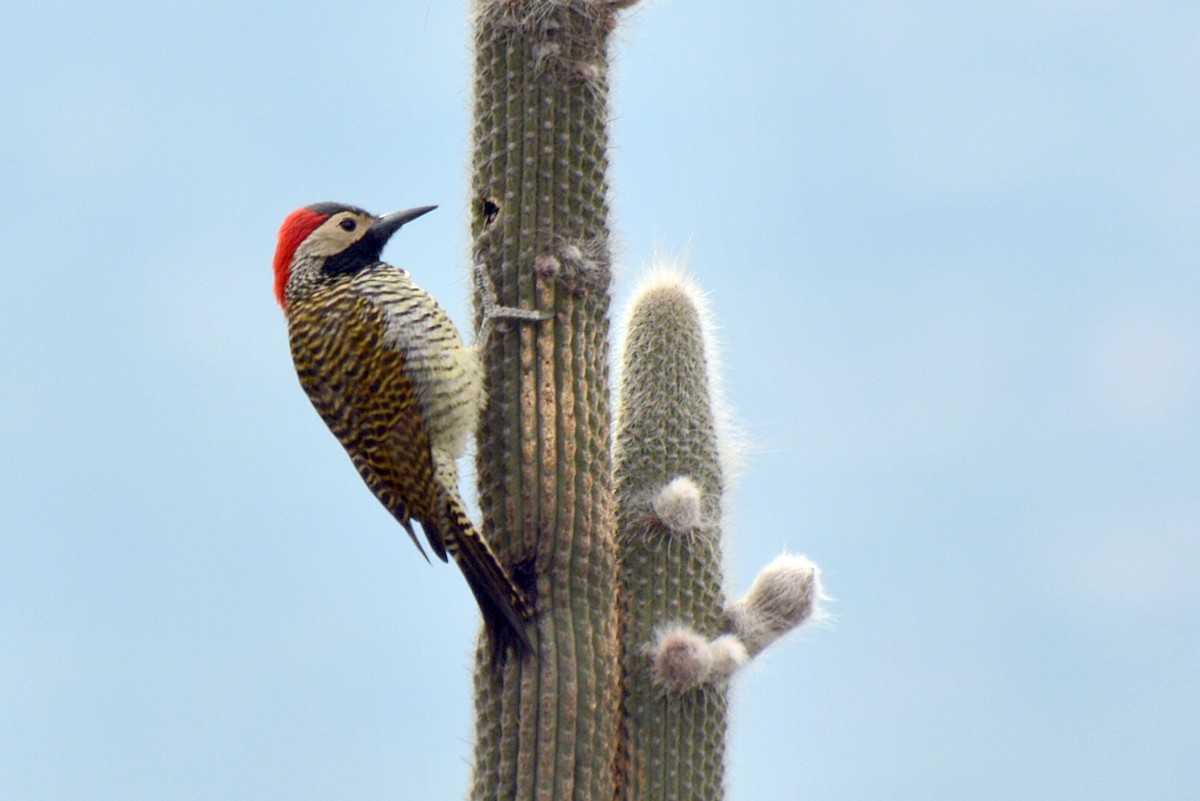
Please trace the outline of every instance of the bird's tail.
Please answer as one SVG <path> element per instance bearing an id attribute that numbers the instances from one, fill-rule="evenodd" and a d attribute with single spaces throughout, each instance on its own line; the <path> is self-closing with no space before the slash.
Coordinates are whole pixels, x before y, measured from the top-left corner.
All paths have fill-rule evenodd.
<path id="1" fill-rule="evenodd" d="M 447 552 L 452 556 L 464 575 L 478 603 L 491 639 L 494 657 L 499 658 L 511 645 L 519 655 L 533 649 L 525 625 L 533 616 L 533 611 L 524 594 L 498 559 L 486 541 L 470 521 L 460 500 L 449 493 L 444 493 L 445 497 L 443 506 L 445 516 L 442 537 Z"/>

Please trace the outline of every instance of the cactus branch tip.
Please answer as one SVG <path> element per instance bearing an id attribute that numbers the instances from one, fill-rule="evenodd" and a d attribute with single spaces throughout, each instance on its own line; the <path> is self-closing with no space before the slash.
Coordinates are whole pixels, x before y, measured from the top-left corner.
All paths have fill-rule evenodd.
<path id="1" fill-rule="evenodd" d="M 725 613 L 727 629 L 739 638 L 752 657 L 789 631 L 812 619 L 823 619 L 827 616 L 821 604 L 828 600 L 821 579 L 820 569 L 807 557 L 785 553 L 776 558 L 759 573 L 747 594 L 728 608 Z"/>
<path id="2" fill-rule="evenodd" d="M 672 624 L 659 629 L 654 640 L 646 646 L 645 651 L 651 663 L 651 675 L 656 684 L 670 692 L 681 692 L 710 683 L 726 681 L 750 659 L 745 647 L 734 634 L 722 634 L 710 641 L 690 627 L 682 624 Z"/>
<path id="3" fill-rule="evenodd" d="M 749 661 L 749 655 L 744 644 L 735 636 L 731 634 L 723 634 L 712 640 L 709 644 L 713 659 L 712 666 L 712 675 L 717 678 L 729 678 L 738 670 Z"/>
<path id="4" fill-rule="evenodd" d="M 661 628 L 653 642 L 649 643 L 646 650 L 651 662 L 651 673 L 655 683 L 668 691 L 680 692 L 699 686 L 709 679 L 713 664 L 713 656 L 707 640 L 688 626 L 676 624 Z"/>
<path id="5" fill-rule="evenodd" d="M 661 523 L 669 529 L 676 532 L 685 532 L 697 528 L 701 523 L 701 490 L 689 476 L 678 476 L 663 486 L 654 497 L 652 505 L 655 515 Z"/>

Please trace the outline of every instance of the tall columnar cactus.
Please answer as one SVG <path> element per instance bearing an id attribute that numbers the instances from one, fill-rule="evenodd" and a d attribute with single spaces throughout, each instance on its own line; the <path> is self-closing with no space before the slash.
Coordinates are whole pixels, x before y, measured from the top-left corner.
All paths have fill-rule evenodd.
<path id="1" fill-rule="evenodd" d="M 620 537 L 616 535 L 610 443 L 608 360 L 610 257 L 607 196 L 608 43 L 617 12 L 633 0 L 474 0 L 475 71 L 472 176 L 472 260 L 501 305 L 548 312 L 546 321 L 511 324 L 483 340 L 488 401 L 481 416 L 476 457 L 484 534 L 535 604 L 534 654 L 495 653 L 485 637 L 478 644 L 475 675 L 476 743 L 471 797 L 477 801 L 581 801 L 718 799 L 722 792 L 727 679 L 738 666 L 808 614 L 820 590 L 808 561 L 786 556 L 764 571 L 746 598 L 726 609 L 722 598 L 719 549 L 722 470 L 709 394 L 711 364 L 692 294 L 646 292 L 647 322 L 629 329 L 620 418 Z M 618 584 L 622 597 L 618 636 Z"/>
<path id="2" fill-rule="evenodd" d="M 727 691 L 724 680 L 711 680 L 702 651 L 707 645 L 702 638 L 688 640 L 688 631 L 715 636 L 720 628 L 723 605 L 720 544 L 721 493 L 724 482 L 710 382 L 710 357 L 698 294 L 676 276 L 665 274 L 645 283 L 634 300 L 624 334 L 615 449 L 615 477 L 618 527 L 623 689 L 620 752 L 617 764 L 619 799 L 720 799 L 722 792 Z M 699 663 L 701 675 L 690 671 Z"/>
<path id="3" fill-rule="evenodd" d="M 554 312 L 553 319 L 493 333 L 484 354 L 488 399 L 478 431 L 477 468 L 485 534 L 536 601 L 535 653 L 522 659 L 493 655 L 481 640 L 476 667 L 476 744 L 472 799 L 606 799 L 612 796 L 618 690 L 615 561 L 611 474 L 608 357 L 610 263 L 607 196 L 608 42 L 618 8 L 628 3 L 596 0 L 474 0 L 475 65 L 472 188 L 473 258 L 494 286 L 501 304 Z"/>
<path id="4" fill-rule="evenodd" d="M 713 801 L 722 799 L 728 680 L 743 663 L 810 615 L 821 597 L 818 570 L 804 557 L 782 556 L 765 568 L 746 597 L 726 608 L 723 597 L 721 561 L 722 492 L 729 477 L 730 444 L 719 407 L 712 337 L 705 298 L 676 268 L 659 269 L 637 291 L 625 328 L 618 407 L 614 465 L 617 504 L 620 626 L 622 646 L 621 735 L 616 766 L 618 798 L 627 801 L 638 799 Z"/>

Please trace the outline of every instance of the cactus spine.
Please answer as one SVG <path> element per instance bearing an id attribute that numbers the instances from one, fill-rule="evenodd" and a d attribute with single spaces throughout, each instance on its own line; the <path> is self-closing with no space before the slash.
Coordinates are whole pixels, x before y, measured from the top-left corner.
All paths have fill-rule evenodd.
<path id="1" fill-rule="evenodd" d="M 536 613 L 535 656 L 522 660 L 495 658 L 480 642 L 475 681 L 476 741 L 472 799 L 611 799 L 618 691 L 615 560 L 609 432 L 608 321 L 610 271 L 607 193 L 607 49 L 617 4 L 595 0 L 476 0 L 474 7 L 475 70 L 472 187 L 473 258 L 490 279 L 502 304 L 553 311 L 555 319 L 489 337 L 484 358 L 489 397 L 478 431 L 477 468 L 485 534 L 518 576 L 531 577 Z"/>

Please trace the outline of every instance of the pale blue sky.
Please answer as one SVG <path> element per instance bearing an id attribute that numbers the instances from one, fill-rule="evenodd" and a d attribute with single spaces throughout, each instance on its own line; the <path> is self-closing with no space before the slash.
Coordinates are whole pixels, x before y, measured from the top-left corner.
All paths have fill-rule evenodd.
<path id="1" fill-rule="evenodd" d="M 732 801 L 900 799 L 1196 799 L 1200 790 L 1200 225 L 1200 6 L 1193 2 L 732 2 L 657 0 L 628 15 L 614 45 L 613 220 L 622 268 L 614 293 L 618 310 L 654 249 L 686 253 L 721 326 L 727 393 L 754 447 L 738 490 L 728 545 L 732 588 L 743 591 L 759 567 L 785 547 L 823 566 L 837 621 L 773 647 L 736 684 L 730 753 Z M 381 211 L 436 202 L 442 209 L 409 228 L 386 252 L 464 321 L 469 60 L 465 2 L 125 4 L 118 10 L 73 1 L 12 5 L 0 30 L 0 241 L 6 261 L 0 325 L 0 799 L 456 799 L 466 791 L 470 740 L 469 655 L 477 618 L 454 568 L 427 565 L 362 484 L 296 385 L 269 264 L 279 223 L 294 206 L 334 199 Z"/>

